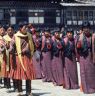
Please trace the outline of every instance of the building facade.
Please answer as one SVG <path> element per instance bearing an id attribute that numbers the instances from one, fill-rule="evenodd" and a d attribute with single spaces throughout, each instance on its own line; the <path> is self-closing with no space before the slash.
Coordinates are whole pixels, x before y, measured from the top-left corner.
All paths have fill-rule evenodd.
<path id="1" fill-rule="evenodd" d="M 95 22 L 95 3 L 90 2 L 88 3 L 83 2 L 83 0 L 79 0 L 82 2 L 78 2 L 78 0 L 77 1 L 77 2 L 70 3 L 66 3 L 66 2 L 61 3 L 62 7 L 61 10 L 64 10 L 62 11 L 63 13 L 63 18 L 64 16 L 63 21 L 63 23 L 67 28 L 68 26 L 76 29 L 76 30 L 81 27 L 82 23 L 85 21 L 89 21 L 91 25 L 91 26 L 94 30 Z"/>
<path id="2" fill-rule="evenodd" d="M 25 22 L 32 23 L 36 26 L 43 26 L 41 27 L 48 26 L 52 26 L 50 27 L 59 26 L 61 23 L 61 11 L 60 6 L 61 6 L 57 1 L 53 1 L 47 0 L 44 2 L 40 1 L 39 3 L 38 0 L 33 0 L 35 1 L 31 0 L 27 1 L 23 0 L 22 1 L 18 0 L 19 1 L 12 0 L 14 1 L 10 0 L 11 1 L 6 0 L 8 1 L 0 1 L 0 23 L 3 24 L 8 24 L 6 23 L 15 24 L 19 24 L 19 22 Z"/>
<path id="3" fill-rule="evenodd" d="M 80 27 L 83 21 L 85 21 L 85 20 L 90 22 L 92 27 L 94 28 L 95 22 L 95 3 L 90 3 L 92 2 L 86 3 L 82 1 L 84 0 L 76 0 L 78 1 L 72 0 L 44 0 L 44 3 L 43 0 L 11 0 L 0 0 L 0 23 L 3 24 L 9 24 L 7 23 L 14 24 L 19 24 L 20 22 L 24 22 L 33 23 L 35 26 L 40 27 L 63 27 L 61 26 L 76 28 L 76 29 Z"/>

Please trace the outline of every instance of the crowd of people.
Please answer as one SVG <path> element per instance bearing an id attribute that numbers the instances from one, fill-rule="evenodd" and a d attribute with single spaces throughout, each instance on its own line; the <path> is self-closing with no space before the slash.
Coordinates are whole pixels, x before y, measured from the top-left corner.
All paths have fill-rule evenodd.
<path id="1" fill-rule="evenodd" d="M 12 79 L 13 83 L 14 91 L 18 91 L 18 96 L 22 96 L 23 94 L 22 84 L 22 80 L 26 80 L 26 96 L 32 96 L 31 87 L 31 80 L 40 79 L 44 82 L 51 82 L 56 86 L 64 86 L 62 87 L 68 90 L 81 88 L 80 89 L 80 90 L 87 94 L 95 93 L 95 34 L 90 32 L 90 23 L 88 22 L 84 22 L 81 27 L 80 31 L 74 36 L 74 31 L 70 28 L 68 28 L 65 35 L 62 35 L 65 33 L 60 33 L 60 29 L 55 29 L 51 31 L 48 27 L 43 30 L 38 29 L 34 28 L 32 24 L 25 24 L 23 23 L 19 24 L 19 28 L 17 32 L 14 32 L 14 28 L 12 25 L 8 25 L 5 29 L 3 26 L 0 26 L 0 85 L 2 85 L 2 79 L 4 82 L 4 87 L 8 89 L 11 88 L 11 82 L 10 82 Z M 79 85 L 77 66 L 77 62 L 79 62 L 80 66 L 80 70 L 81 84 Z"/>

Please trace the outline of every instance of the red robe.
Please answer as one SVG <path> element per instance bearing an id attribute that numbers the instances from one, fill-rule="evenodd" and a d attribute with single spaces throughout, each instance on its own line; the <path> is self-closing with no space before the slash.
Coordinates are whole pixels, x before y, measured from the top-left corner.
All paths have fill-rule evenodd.
<path id="1" fill-rule="evenodd" d="M 19 58 L 17 54 L 16 46 L 15 42 L 16 43 L 15 37 L 14 37 L 10 45 L 11 46 L 10 49 L 12 52 L 13 53 L 11 58 L 13 58 L 11 62 L 12 67 L 11 65 L 10 76 L 11 78 L 16 79 L 23 80 L 21 79 L 27 80 L 31 80 L 35 78 L 34 67 L 33 68 L 32 58 L 30 52 L 31 54 L 28 44 L 28 37 L 20 37 L 21 43 L 21 52 L 22 50 L 21 55 L 22 59 L 24 67 L 25 67 L 26 71 L 24 71 L 24 70 L 20 62 L 19 63 Z"/>

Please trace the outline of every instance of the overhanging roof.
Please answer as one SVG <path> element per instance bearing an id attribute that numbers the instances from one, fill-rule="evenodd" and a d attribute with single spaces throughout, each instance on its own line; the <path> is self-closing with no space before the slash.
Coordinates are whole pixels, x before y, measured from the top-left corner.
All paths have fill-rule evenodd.
<path id="1" fill-rule="evenodd" d="M 95 6 L 95 3 L 59 3 L 63 6 L 81 6 L 79 7 L 84 6 Z"/>
<path id="2" fill-rule="evenodd" d="M 24 1 L 23 2 L 21 1 L 14 1 L 16 0 L 12 1 L 8 1 L 10 2 L 4 1 L 2 1 L 0 0 L 0 8 L 35 8 L 36 9 L 41 8 L 45 8 L 43 9 L 47 8 L 45 9 L 50 8 L 55 8 L 53 9 L 58 8 L 59 8 L 59 3 L 43 2 L 40 2 L 42 1 L 38 2 L 31 2 L 28 0 L 26 1 L 28 2 Z"/>

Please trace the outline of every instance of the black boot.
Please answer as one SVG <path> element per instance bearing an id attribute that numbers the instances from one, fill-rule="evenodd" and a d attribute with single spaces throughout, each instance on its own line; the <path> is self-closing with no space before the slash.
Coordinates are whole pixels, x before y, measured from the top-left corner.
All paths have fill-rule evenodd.
<path id="1" fill-rule="evenodd" d="M 17 84 L 18 96 L 23 96 L 22 89 L 22 80 L 17 80 Z"/>
<path id="2" fill-rule="evenodd" d="M 1 77 L 0 80 L 0 84 L 3 84 L 2 79 Z"/>
<path id="3" fill-rule="evenodd" d="M 4 78 L 4 88 L 7 88 L 7 78 Z"/>
<path id="4" fill-rule="evenodd" d="M 32 96 L 31 91 L 31 80 L 26 80 L 26 96 Z"/>
<path id="5" fill-rule="evenodd" d="M 17 80 L 15 79 L 13 79 L 13 83 L 14 91 L 15 92 L 19 91 L 17 89 Z"/>
<path id="6" fill-rule="evenodd" d="M 10 78 L 7 78 L 7 89 L 11 88 L 11 85 Z"/>

